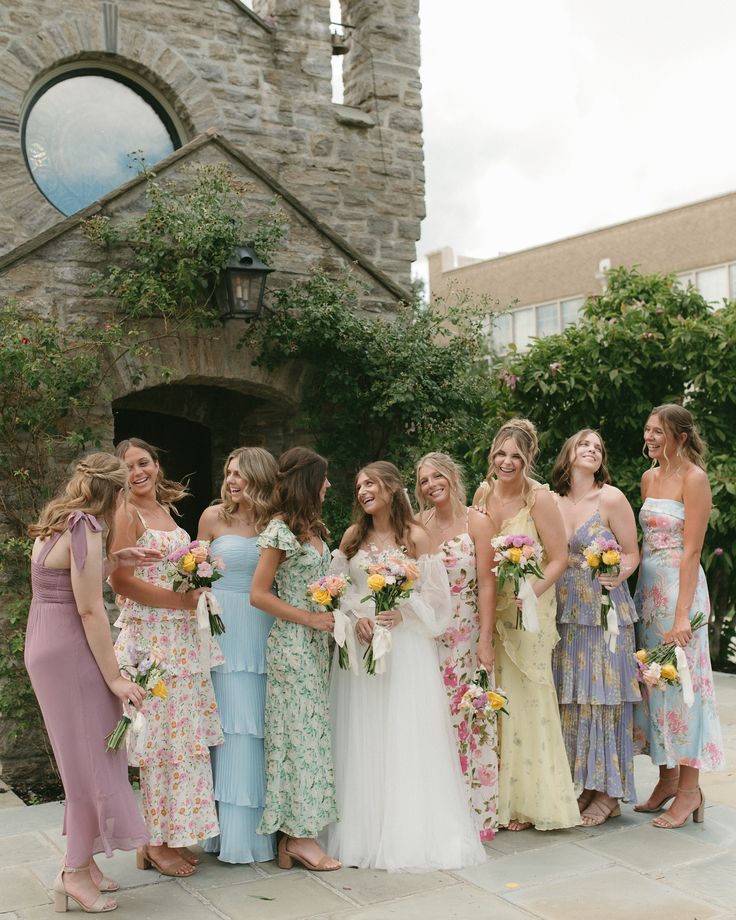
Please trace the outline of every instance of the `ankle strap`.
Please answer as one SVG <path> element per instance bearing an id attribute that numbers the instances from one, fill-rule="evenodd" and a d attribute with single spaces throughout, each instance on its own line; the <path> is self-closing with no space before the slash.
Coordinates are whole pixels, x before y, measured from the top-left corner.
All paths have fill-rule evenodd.
<path id="1" fill-rule="evenodd" d="M 80 867 L 70 867 L 64 864 L 62 871 L 64 873 L 77 873 L 90 870 L 90 864 L 88 863 L 87 865 Z"/>

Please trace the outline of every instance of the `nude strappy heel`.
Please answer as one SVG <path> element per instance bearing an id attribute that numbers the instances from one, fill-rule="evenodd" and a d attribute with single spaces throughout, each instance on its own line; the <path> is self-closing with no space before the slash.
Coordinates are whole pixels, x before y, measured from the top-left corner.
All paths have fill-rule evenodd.
<path id="1" fill-rule="evenodd" d="M 55 912 L 66 912 L 68 908 L 68 901 L 70 897 L 84 911 L 88 913 L 100 913 L 115 910 L 118 906 L 117 902 L 100 894 L 92 905 L 87 905 L 74 895 L 70 894 L 65 888 L 63 881 L 64 873 L 89 872 L 89 865 L 76 868 L 65 866 L 61 868 L 54 882 L 53 888 L 54 896 L 54 906 Z"/>

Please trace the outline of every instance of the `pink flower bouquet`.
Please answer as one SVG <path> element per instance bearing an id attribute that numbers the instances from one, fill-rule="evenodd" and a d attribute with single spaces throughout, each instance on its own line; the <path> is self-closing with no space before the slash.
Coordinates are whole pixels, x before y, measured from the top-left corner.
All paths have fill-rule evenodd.
<path id="1" fill-rule="evenodd" d="M 168 556 L 168 561 L 172 569 L 172 588 L 176 591 L 186 591 L 199 588 L 211 588 L 214 582 L 222 577 L 225 567 L 224 562 L 218 557 L 211 557 L 209 542 L 195 540 Z M 212 635 L 221 635 L 226 631 L 219 612 L 219 605 L 206 601 L 210 627 Z"/>
<path id="2" fill-rule="evenodd" d="M 307 586 L 307 593 L 313 604 L 328 611 L 339 611 L 341 599 L 346 590 L 350 580 L 348 576 L 325 575 Z M 333 634 L 339 650 L 338 654 L 339 666 L 344 670 L 350 669 L 350 657 L 348 637 L 348 632 L 350 625 L 346 615 L 335 616 L 335 626 Z"/>
<path id="3" fill-rule="evenodd" d="M 541 579 L 543 575 L 541 569 L 543 553 L 542 548 L 535 540 L 524 534 L 518 535 L 502 535 L 492 540 L 492 545 L 495 551 L 494 560 L 496 564 L 492 572 L 498 576 L 498 590 L 502 590 L 507 580 L 513 581 L 514 597 L 522 600 L 522 608 L 517 610 L 517 619 L 516 628 L 535 632 L 539 629 L 536 614 L 536 597 L 526 579 L 529 574 Z"/>
<path id="4" fill-rule="evenodd" d="M 373 598 L 376 615 L 394 609 L 399 602 L 408 598 L 419 575 L 419 571 L 416 561 L 408 557 L 404 551 L 393 550 L 380 553 L 372 552 L 368 558 L 365 568 L 368 574 L 366 585 L 370 593 L 361 599 L 361 603 Z M 367 674 L 383 673 L 385 669 L 384 657 L 390 650 L 392 644 L 389 630 L 377 623 L 374 628 L 372 641 L 363 656 Z"/>

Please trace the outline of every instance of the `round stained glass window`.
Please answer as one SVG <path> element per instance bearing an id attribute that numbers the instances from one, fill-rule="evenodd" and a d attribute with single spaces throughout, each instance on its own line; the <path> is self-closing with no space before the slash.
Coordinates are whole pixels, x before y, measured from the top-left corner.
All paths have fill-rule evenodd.
<path id="1" fill-rule="evenodd" d="M 134 177 L 140 166 L 131 155 L 143 158 L 147 165 L 153 165 L 181 145 L 171 120 L 158 102 L 135 83 L 103 71 L 88 70 L 72 72 L 45 86 L 36 96 L 28 108 L 23 124 L 23 147 L 28 167 L 35 182 L 49 201 L 65 215 L 72 214 Z"/>

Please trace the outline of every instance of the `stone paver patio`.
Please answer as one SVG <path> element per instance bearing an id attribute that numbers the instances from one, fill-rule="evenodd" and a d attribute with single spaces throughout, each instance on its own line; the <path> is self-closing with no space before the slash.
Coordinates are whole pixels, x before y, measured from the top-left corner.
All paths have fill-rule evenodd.
<path id="1" fill-rule="evenodd" d="M 184 882 L 136 870 L 133 854 L 119 854 L 103 863 L 105 871 L 122 882 L 119 915 L 155 920 L 230 918 L 234 920 L 466 920 L 594 920 L 736 920 L 736 675 L 718 674 L 716 684 L 730 768 L 724 772 L 702 777 L 707 803 L 705 823 L 670 832 L 651 828 L 648 818 L 624 805 L 622 816 L 599 828 L 545 833 L 530 831 L 516 834 L 501 832 L 487 847 L 489 860 L 482 866 L 458 873 L 438 872 L 419 875 L 394 875 L 376 871 L 347 869 L 323 874 L 300 870 L 280 871 L 274 863 L 251 866 L 228 866 L 207 855 L 198 873 Z M 0 920 L 49 920 L 55 916 L 49 891 L 63 851 L 61 831 L 63 805 L 54 803 L 25 807 L 10 791 L 0 795 Z M 636 762 L 637 786 L 643 796 L 657 773 L 645 757 Z"/>

